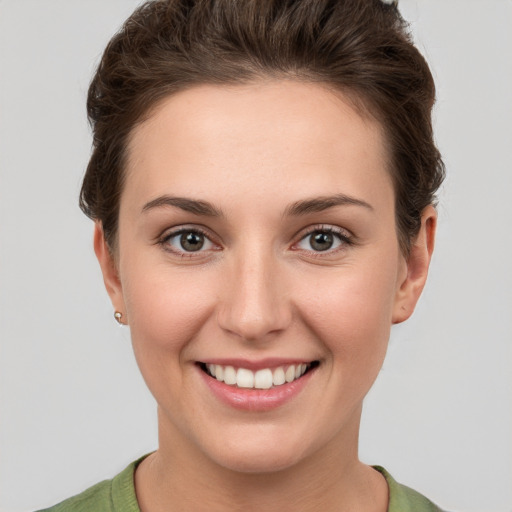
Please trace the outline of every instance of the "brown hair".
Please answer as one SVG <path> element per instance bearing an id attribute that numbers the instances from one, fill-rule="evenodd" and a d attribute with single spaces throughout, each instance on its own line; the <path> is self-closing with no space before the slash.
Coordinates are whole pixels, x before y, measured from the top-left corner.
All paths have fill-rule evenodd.
<path id="1" fill-rule="evenodd" d="M 199 83 L 241 83 L 264 77 L 287 78 L 322 83 L 347 94 L 382 124 L 391 156 L 391 172 L 395 186 L 397 230 L 402 251 L 407 254 L 412 240 L 419 230 L 422 210 L 435 202 L 435 194 L 444 177 L 444 166 L 433 140 L 431 113 L 435 98 L 435 86 L 428 65 L 414 45 L 396 5 L 377 0 L 153 0 L 145 3 L 134 12 L 107 46 L 89 89 L 87 105 L 89 119 L 93 130 L 93 151 L 83 182 L 80 197 L 80 207 L 89 217 L 101 221 L 107 242 L 111 248 L 115 247 L 128 137 L 135 126 L 144 120 L 159 101 L 170 94 Z"/>

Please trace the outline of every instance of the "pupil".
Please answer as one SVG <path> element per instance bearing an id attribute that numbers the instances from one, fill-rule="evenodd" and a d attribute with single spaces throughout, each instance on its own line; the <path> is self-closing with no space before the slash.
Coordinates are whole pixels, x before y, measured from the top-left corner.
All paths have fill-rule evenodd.
<path id="1" fill-rule="evenodd" d="M 180 242 L 182 247 L 187 251 L 198 251 L 203 247 L 204 243 L 204 239 L 202 235 L 192 232 L 188 232 L 190 233 L 185 233 L 181 235 Z"/>
<path id="2" fill-rule="evenodd" d="M 331 234 L 323 232 L 317 232 L 312 236 L 311 245 L 312 248 L 317 251 L 323 251 L 327 250 L 331 248 L 333 244 L 333 237 Z"/>

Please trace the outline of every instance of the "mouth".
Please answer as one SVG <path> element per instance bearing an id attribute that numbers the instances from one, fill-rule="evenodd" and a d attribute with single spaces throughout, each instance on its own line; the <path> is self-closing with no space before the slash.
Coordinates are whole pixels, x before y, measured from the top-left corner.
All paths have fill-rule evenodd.
<path id="1" fill-rule="evenodd" d="M 279 387 L 299 380 L 320 365 L 319 361 L 312 361 L 293 364 L 282 365 L 272 368 L 262 368 L 254 371 L 247 368 L 225 365 L 201 362 L 197 363 L 200 369 L 210 377 L 216 380 L 234 388 L 262 390 L 266 390 Z"/>

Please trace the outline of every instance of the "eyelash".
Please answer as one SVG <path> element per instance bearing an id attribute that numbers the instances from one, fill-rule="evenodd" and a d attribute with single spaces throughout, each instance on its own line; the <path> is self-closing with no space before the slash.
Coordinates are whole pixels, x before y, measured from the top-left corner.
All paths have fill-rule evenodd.
<path id="1" fill-rule="evenodd" d="M 332 235 L 339 240 L 339 246 L 332 249 L 327 249 L 323 251 L 316 251 L 312 249 L 309 250 L 305 249 L 308 253 L 314 257 L 326 257 L 323 255 L 331 255 L 343 250 L 355 243 L 352 235 L 347 232 L 346 230 L 329 225 L 316 225 L 309 228 L 301 234 L 300 239 L 292 245 L 292 250 L 297 250 L 298 244 L 315 234 L 325 234 Z M 211 235 L 204 230 L 198 227 L 182 227 L 174 231 L 168 232 L 156 242 L 165 250 L 183 258 L 196 258 L 203 253 L 212 249 L 202 250 L 202 246 L 198 251 L 177 250 L 171 247 L 169 241 L 184 234 L 198 234 L 204 237 L 205 241 L 213 246 L 217 245 L 211 239 Z"/>
<path id="2" fill-rule="evenodd" d="M 316 251 L 312 249 L 306 250 L 312 257 L 324 257 L 328 255 L 332 255 L 344 250 L 348 247 L 354 245 L 355 241 L 352 235 L 346 230 L 329 225 L 316 225 L 309 228 L 301 234 L 300 240 L 291 247 L 294 248 L 300 243 L 317 233 L 333 235 L 339 242 L 339 246 L 333 249 L 329 249 L 322 251 Z"/>
<path id="3" fill-rule="evenodd" d="M 204 230 L 198 227 L 182 227 L 174 231 L 167 233 L 156 242 L 162 246 L 164 250 L 171 253 L 179 256 L 183 258 L 196 258 L 206 251 L 201 248 L 197 251 L 183 251 L 172 248 L 169 241 L 184 234 L 195 234 L 204 237 L 205 242 L 215 246 L 217 245 L 210 239 L 212 238 L 210 234 Z"/>

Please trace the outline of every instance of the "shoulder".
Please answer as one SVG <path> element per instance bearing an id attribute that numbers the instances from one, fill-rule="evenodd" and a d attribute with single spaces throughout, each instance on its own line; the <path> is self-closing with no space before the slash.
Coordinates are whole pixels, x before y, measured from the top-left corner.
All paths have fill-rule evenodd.
<path id="1" fill-rule="evenodd" d="M 136 467 L 145 457 L 145 456 L 133 462 L 120 473 L 111 480 L 105 480 L 91 487 L 79 494 L 63 501 L 51 507 L 37 512 L 90 512 L 94 510 L 94 512 L 140 512 L 136 497 L 134 483 L 134 475 Z"/>
<path id="2" fill-rule="evenodd" d="M 93 510 L 100 512 L 109 512 L 114 510 L 112 502 L 112 480 L 105 480 L 91 487 L 83 492 L 49 508 L 39 511 L 40 512 L 83 512 Z"/>
<path id="3" fill-rule="evenodd" d="M 384 476 L 388 484 L 389 492 L 389 505 L 388 512 L 442 512 L 444 511 L 428 499 L 416 491 L 406 486 L 399 483 L 383 468 L 379 466 L 374 466 L 374 468 Z"/>

